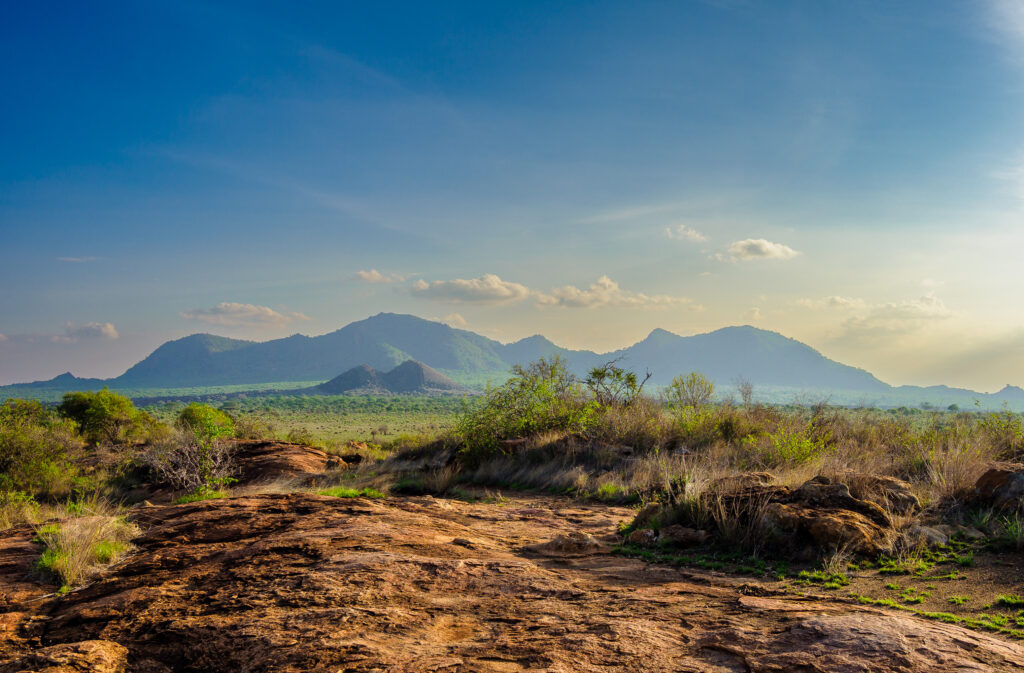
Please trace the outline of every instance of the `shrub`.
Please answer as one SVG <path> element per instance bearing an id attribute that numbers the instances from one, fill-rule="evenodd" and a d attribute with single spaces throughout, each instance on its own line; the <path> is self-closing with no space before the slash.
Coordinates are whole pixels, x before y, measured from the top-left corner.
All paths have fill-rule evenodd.
<path id="1" fill-rule="evenodd" d="M 198 492 L 204 489 L 212 490 L 233 482 L 232 476 L 235 470 L 232 447 L 224 442 L 204 440 L 189 429 L 181 429 L 168 439 L 153 443 L 141 458 L 142 462 L 156 473 L 158 477 L 176 489 L 192 493 Z"/>
<path id="2" fill-rule="evenodd" d="M 192 402 L 180 411 L 175 421 L 175 425 L 180 428 L 189 430 L 200 440 L 210 442 L 225 438 L 235 436 L 235 424 L 231 417 L 222 411 L 209 405 L 196 402 Z"/>
<path id="3" fill-rule="evenodd" d="M 597 403 L 603 407 L 629 407 L 641 396 L 643 387 L 652 375 L 649 371 L 641 381 L 636 374 L 619 367 L 613 361 L 601 366 L 592 368 L 584 383 Z"/>
<path id="4" fill-rule="evenodd" d="M 665 391 L 665 395 L 669 405 L 677 409 L 688 408 L 697 411 L 710 402 L 714 392 L 714 383 L 701 374 L 695 371 L 683 376 L 676 376 Z"/>
<path id="5" fill-rule="evenodd" d="M 73 486 L 77 471 L 69 459 L 69 454 L 79 445 L 71 423 L 55 417 L 53 413 L 36 401 L 8 400 L 0 406 L 0 491 L 19 491 L 29 495 L 44 497 L 68 496 Z"/>
<path id="6" fill-rule="evenodd" d="M 471 409 L 465 408 L 456 425 L 455 433 L 464 443 L 463 454 L 479 457 L 496 451 L 503 439 L 522 438 L 548 431 L 562 431 L 572 433 L 587 432 L 596 422 L 600 406 L 594 401 L 588 400 L 580 384 L 567 370 L 562 360 L 556 356 L 552 360 L 541 359 L 526 367 L 516 366 L 512 368 L 512 377 L 502 386 L 487 390 L 482 404 Z"/>
<path id="7" fill-rule="evenodd" d="M 146 439 L 148 431 L 159 425 L 147 414 L 137 409 L 129 398 L 105 388 L 99 391 L 91 392 L 82 391 L 66 393 L 57 409 L 61 415 L 75 422 L 84 438 L 94 444 L 104 441 L 115 443 L 133 439 Z"/>

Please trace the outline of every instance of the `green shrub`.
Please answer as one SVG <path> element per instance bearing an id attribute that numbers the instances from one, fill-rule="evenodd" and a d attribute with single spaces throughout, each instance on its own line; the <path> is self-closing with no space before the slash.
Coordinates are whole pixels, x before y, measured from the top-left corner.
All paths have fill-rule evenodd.
<path id="1" fill-rule="evenodd" d="M 561 431 L 572 433 L 587 432 L 598 419 L 600 405 L 595 401 L 588 399 L 576 378 L 569 374 L 562 359 L 556 357 L 550 360 L 541 359 L 526 367 L 516 366 L 512 368 L 512 377 L 502 386 L 487 390 L 482 404 L 472 408 L 466 407 L 456 424 L 455 433 L 463 442 L 463 454 L 473 457 L 479 457 L 498 451 L 501 440 L 528 437 L 542 432 Z"/>
<path id="2" fill-rule="evenodd" d="M 196 402 L 192 402 L 180 411 L 175 421 L 176 427 L 189 429 L 198 439 L 210 442 L 220 439 L 235 436 L 235 424 L 231 417 L 222 411 L 209 405 Z"/>
<path id="3" fill-rule="evenodd" d="M 53 498 L 67 495 L 71 492 L 78 470 L 70 463 L 70 454 L 80 444 L 75 436 L 73 425 L 69 422 L 56 417 L 51 411 L 35 401 L 8 400 L 0 406 L 0 491 L 17 491 L 30 495 Z"/>
<path id="4" fill-rule="evenodd" d="M 148 432 L 157 428 L 159 424 L 147 414 L 137 409 L 129 398 L 105 389 L 93 392 L 80 391 L 66 393 L 57 409 L 61 415 L 75 422 L 84 438 L 94 444 L 104 441 L 115 443 L 136 439 L 146 439 Z"/>
<path id="5" fill-rule="evenodd" d="M 700 373 L 695 371 L 683 376 L 676 376 L 665 391 L 665 396 L 670 406 L 677 409 L 689 408 L 696 411 L 707 405 L 711 401 L 714 391 L 714 383 Z"/>

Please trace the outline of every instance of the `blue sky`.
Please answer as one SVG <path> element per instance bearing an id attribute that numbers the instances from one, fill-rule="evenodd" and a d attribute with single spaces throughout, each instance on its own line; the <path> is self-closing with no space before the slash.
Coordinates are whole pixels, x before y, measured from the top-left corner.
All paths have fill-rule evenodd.
<path id="1" fill-rule="evenodd" d="M 607 350 L 640 340 L 655 326 L 686 334 L 744 322 L 781 332 L 895 383 L 948 383 L 988 390 L 1024 381 L 1024 318 L 1018 293 L 1024 214 L 1024 3 L 1005 0 L 970 2 L 715 1 L 702 2 L 454 3 L 18 3 L 5 7 L 0 33 L 4 103 L 0 110 L 0 383 L 45 378 L 67 370 L 92 377 L 118 374 L 167 339 L 199 331 L 256 339 L 326 332 L 379 311 L 410 312 L 509 341 L 539 332 L 566 346 Z"/>

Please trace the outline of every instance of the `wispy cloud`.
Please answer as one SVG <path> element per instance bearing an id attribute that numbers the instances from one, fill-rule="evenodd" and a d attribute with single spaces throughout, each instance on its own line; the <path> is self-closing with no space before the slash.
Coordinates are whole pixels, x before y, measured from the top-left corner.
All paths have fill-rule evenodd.
<path id="1" fill-rule="evenodd" d="M 468 302 L 498 304 L 522 301 L 530 296 L 531 292 L 525 285 L 503 280 L 495 274 L 486 274 L 478 278 L 468 279 L 440 280 L 428 282 L 421 279 L 414 282 L 409 291 L 415 296 L 432 299 L 456 302 Z"/>
<path id="2" fill-rule="evenodd" d="M 789 246 L 781 243 L 772 242 L 762 238 L 760 239 L 746 239 L 734 242 L 729 245 L 725 255 L 718 254 L 718 258 L 730 261 L 746 261 L 766 259 L 783 260 L 790 259 L 801 254 Z"/>
<path id="3" fill-rule="evenodd" d="M 675 227 L 665 227 L 665 233 L 668 238 L 678 240 L 684 240 L 694 242 L 700 242 L 707 241 L 708 237 L 699 231 L 681 223 Z"/>
<path id="4" fill-rule="evenodd" d="M 404 281 L 407 277 L 398 273 L 384 274 L 375 269 L 357 271 L 355 275 L 357 279 L 361 280 L 362 282 L 378 284 L 379 283 L 395 283 Z"/>
<path id="5" fill-rule="evenodd" d="M 851 309 L 853 314 L 842 323 L 841 330 L 834 340 L 838 341 L 866 343 L 887 339 L 916 332 L 927 325 L 954 317 L 955 313 L 938 297 L 931 292 L 923 296 L 913 299 L 875 304 L 870 304 L 861 300 L 850 300 L 855 302 L 838 307 Z"/>
<path id="6" fill-rule="evenodd" d="M 83 340 L 115 340 L 120 337 L 113 323 L 107 322 L 103 323 L 95 322 L 89 322 L 78 325 L 68 321 L 65 325 L 65 333 L 61 335 L 54 335 L 49 337 L 49 341 L 56 343 L 76 343 Z M 34 335 L 25 340 L 32 342 L 37 340 Z"/>
<path id="7" fill-rule="evenodd" d="M 664 295 L 650 295 L 623 290 L 618 283 L 606 276 L 601 276 L 596 282 L 583 289 L 570 285 L 557 288 L 548 293 L 536 293 L 538 303 L 542 306 L 555 306 L 575 308 L 594 308 L 608 306 L 615 306 L 649 308 L 664 308 L 691 303 L 689 298 Z"/>
<path id="8" fill-rule="evenodd" d="M 863 309 L 868 307 L 868 303 L 864 300 L 859 298 L 839 296 L 835 295 L 817 299 L 806 298 L 797 300 L 797 304 L 805 308 L 818 309 L 828 308 L 833 309 Z"/>
<path id="9" fill-rule="evenodd" d="M 262 328 L 277 328 L 282 327 L 296 320 L 310 320 L 308 316 L 298 312 L 280 312 L 265 306 L 231 302 L 222 302 L 213 307 L 179 313 L 182 318 L 195 321 L 224 326 Z"/>
<path id="10" fill-rule="evenodd" d="M 88 256 L 82 257 L 58 257 L 57 260 L 59 261 L 73 263 L 85 263 L 102 260 L 102 257 Z"/>

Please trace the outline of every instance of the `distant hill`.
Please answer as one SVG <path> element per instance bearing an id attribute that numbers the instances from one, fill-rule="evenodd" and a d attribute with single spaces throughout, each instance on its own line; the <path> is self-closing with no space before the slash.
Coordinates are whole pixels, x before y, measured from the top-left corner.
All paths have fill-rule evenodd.
<path id="1" fill-rule="evenodd" d="M 387 377 L 398 376 L 410 386 L 444 387 L 438 382 L 480 386 L 486 381 L 501 382 L 512 366 L 558 354 L 575 374 L 584 375 L 590 368 L 614 360 L 638 373 L 652 372 L 651 387 L 666 386 L 674 376 L 699 370 L 726 391 L 739 379 L 747 380 L 767 399 L 790 400 L 801 395 L 843 403 L 888 406 L 946 405 L 1000 407 L 1024 408 L 1024 389 L 1009 385 L 995 395 L 948 387 L 889 386 L 866 371 L 831 360 L 809 346 L 780 334 L 750 326 L 736 326 L 685 337 L 657 328 L 635 345 L 605 354 L 561 348 L 539 334 L 507 345 L 466 330 L 408 315 L 381 313 L 324 335 L 310 337 L 299 334 L 262 343 L 201 334 L 167 342 L 119 377 L 107 380 L 78 379 L 68 373 L 51 380 L 2 388 L 0 394 L 16 395 L 59 390 L 94 389 L 107 385 L 114 389 L 137 391 L 151 389 L 264 386 L 276 383 L 324 381 L 335 390 L 389 389 L 400 384 Z"/>
<path id="2" fill-rule="evenodd" d="M 383 393 L 428 395 L 433 394 L 448 394 L 469 391 L 438 371 L 417 361 L 409 360 L 385 373 L 381 373 L 365 364 L 355 367 L 320 385 L 294 392 L 308 394 L 349 394 L 356 393 L 379 394 Z"/>

